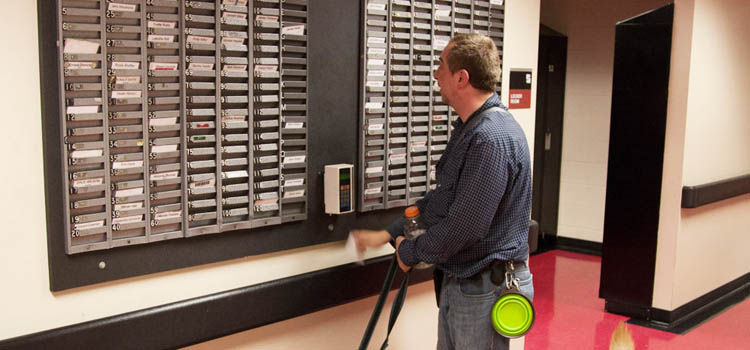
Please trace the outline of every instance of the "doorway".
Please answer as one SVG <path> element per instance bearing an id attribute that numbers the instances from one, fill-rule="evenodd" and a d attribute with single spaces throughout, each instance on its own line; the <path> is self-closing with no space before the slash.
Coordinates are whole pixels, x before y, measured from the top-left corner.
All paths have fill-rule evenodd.
<path id="1" fill-rule="evenodd" d="M 535 127 L 534 161 L 533 180 L 532 209 L 532 219 L 539 223 L 539 246 L 542 251 L 556 244 L 559 200 L 564 101 L 565 91 L 565 80 L 567 49 L 567 37 L 541 24 L 539 43 L 536 120 Z"/>

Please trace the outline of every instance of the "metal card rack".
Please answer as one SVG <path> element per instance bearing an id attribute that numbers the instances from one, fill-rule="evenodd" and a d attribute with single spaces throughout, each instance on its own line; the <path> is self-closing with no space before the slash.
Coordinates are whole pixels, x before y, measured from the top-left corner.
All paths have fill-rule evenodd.
<path id="1" fill-rule="evenodd" d="M 61 129 L 64 186 L 66 250 L 67 254 L 280 224 L 307 219 L 307 0 L 284 0 L 58 0 L 57 5 L 58 23 Z"/>
<path id="2" fill-rule="evenodd" d="M 280 82 L 281 116 L 280 122 L 281 138 L 280 145 L 281 175 L 279 179 L 281 191 L 282 222 L 301 220 L 306 217 L 307 180 L 307 152 L 308 68 L 308 52 L 307 48 L 308 38 L 306 31 L 308 21 L 307 0 L 282 0 L 280 17 L 281 27 L 280 43 L 281 49 L 280 60 L 281 84 Z"/>
<path id="3" fill-rule="evenodd" d="M 185 80 L 181 58 L 184 54 L 183 22 L 179 19 L 183 17 L 183 10 L 177 1 L 147 2 L 146 9 L 146 57 L 144 70 L 146 70 L 148 101 L 148 174 L 150 228 L 150 241 L 183 237 L 183 213 L 187 212 L 184 205 L 186 183 L 181 175 L 185 173 L 183 163 L 186 158 L 186 148 L 183 142 L 186 133 L 184 119 L 185 111 L 184 106 L 185 90 L 181 88 L 184 84 Z"/>
<path id="4" fill-rule="evenodd" d="M 442 50 L 454 34 L 477 32 L 490 36 L 497 45 L 502 63 L 504 11 L 503 1 L 455 0 L 364 0 L 362 8 L 362 72 L 360 100 L 361 111 L 360 122 L 359 211 L 363 212 L 411 205 L 424 196 L 427 191 L 435 187 L 435 167 L 447 145 L 451 131 L 451 122 L 458 117 L 442 100 L 433 73 L 437 66 L 436 62 Z M 502 89 L 498 83 L 497 92 Z"/>

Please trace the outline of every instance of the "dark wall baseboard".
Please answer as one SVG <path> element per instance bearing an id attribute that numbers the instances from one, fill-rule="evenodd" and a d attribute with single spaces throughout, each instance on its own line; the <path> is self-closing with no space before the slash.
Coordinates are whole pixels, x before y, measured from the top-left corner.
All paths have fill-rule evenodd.
<path id="1" fill-rule="evenodd" d="M 703 322 L 720 313 L 729 307 L 750 297 L 750 272 L 672 311 L 655 308 L 644 309 L 608 301 L 605 307 L 606 311 L 633 317 L 628 323 L 678 334 L 685 334 Z"/>
<path id="2" fill-rule="evenodd" d="M 681 208 L 694 208 L 722 200 L 750 193 L 750 174 L 744 175 L 711 183 L 694 186 L 684 186 L 682 189 L 682 197 Z"/>
<path id="3" fill-rule="evenodd" d="M 555 249 L 590 255 L 598 256 L 602 256 L 602 243 L 578 239 L 555 236 L 553 237 L 545 237 L 543 245 L 545 250 Z"/>
<path id="4" fill-rule="evenodd" d="M 378 294 L 391 259 L 390 255 L 369 260 L 364 266 L 349 264 L 223 292 L 105 318 L 0 341 L 0 350 L 21 349 L 110 349 L 169 349 L 181 347 L 213 339 L 310 313 Z M 432 278 L 432 269 L 412 271 L 411 284 L 427 281 Z M 398 273 L 392 287 L 398 287 L 404 274 Z"/>

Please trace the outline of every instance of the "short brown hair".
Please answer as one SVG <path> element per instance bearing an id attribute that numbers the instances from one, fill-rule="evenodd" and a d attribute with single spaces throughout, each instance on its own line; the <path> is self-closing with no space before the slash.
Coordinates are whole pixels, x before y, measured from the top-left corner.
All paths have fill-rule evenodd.
<path id="1" fill-rule="evenodd" d="M 470 34 L 457 34 L 450 41 L 453 45 L 447 56 L 448 67 L 452 74 L 462 69 L 466 69 L 469 75 L 469 82 L 474 88 L 485 91 L 494 91 L 496 84 L 500 81 L 502 70 L 498 52 L 495 44 L 489 37 L 475 33 Z"/>

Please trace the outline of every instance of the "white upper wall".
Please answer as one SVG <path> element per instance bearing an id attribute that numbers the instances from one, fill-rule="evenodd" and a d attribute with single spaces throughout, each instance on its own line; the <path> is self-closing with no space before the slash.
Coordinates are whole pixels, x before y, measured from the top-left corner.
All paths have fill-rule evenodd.
<path id="1" fill-rule="evenodd" d="M 669 79 L 669 89 L 665 138 L 664 159 L 662 188 L 659 219 L 654 288 L 652 306 L 671 311 L 672 291 L 675 277 L 677 238 L 680 231 L 682 182 L 685 135 L 685 127 L 688 102 L 690 75 L 690 62 L 692 43 L 694 0 L 683 0 L 675 4 Z"/>
<path id="2" fill-rule="evenodd" d="M 615 26 L 617 22 L 662 6 L 671 1 L 664 0 L 541 0 L 541 23 L 568 37 L 568 49 L 564 109 L 563 134 L 558 229 L 558 236 L 597 242 L 602 242 L 605 203 L 613 70 Z"/>
<path id="3" fill-rule="evenodd" d="M 540 5 L 538 0 L 531 1 L 515 0 L 508 0 L 505 6 L 504 44 L 501 100 L 507 107 L 509 103 L 509 79 L 511 70 L 532 70 L 532 81 L 536 82 L 537 75 L 539 31 Z M 533 162 L 534 133 L 536 113 L 537 84 L 533 82 L 531 90 L 531 100 L 529 109 L 515 109 L 509 110 L 523 129 L 529 145 L 530 154 Z"/>
<path id="4" fill-rule="evenodd" d="M 665 147 L 665 161 L 653 303 L 654 308 L 673 310 L 733 280 L 750 272 L 750 256 L 745 251 L 750 242 L 750 195 L 736 197 L 693 209 L 680 209 L 681 188 L 685 185 L 698 185 L 750 173 L 750 82 L 750 45 L 747 40 L 750 35 L 750 2 L 735 0 L 681 0 L 676 3 L 670 82 L 668 124 Z"/>
<path id="5" fill-rule="evenodd" d="M 690 86 L 686 132 L 684 185 L 698 185 L 738 176 L 750 174 L 750 77 L 750 20 L 750 1 L 733 0 L 711 1 L 700 0 L 695 2 L 695 21 L 693 27 L 693 48 L 691 58 Z"/>

